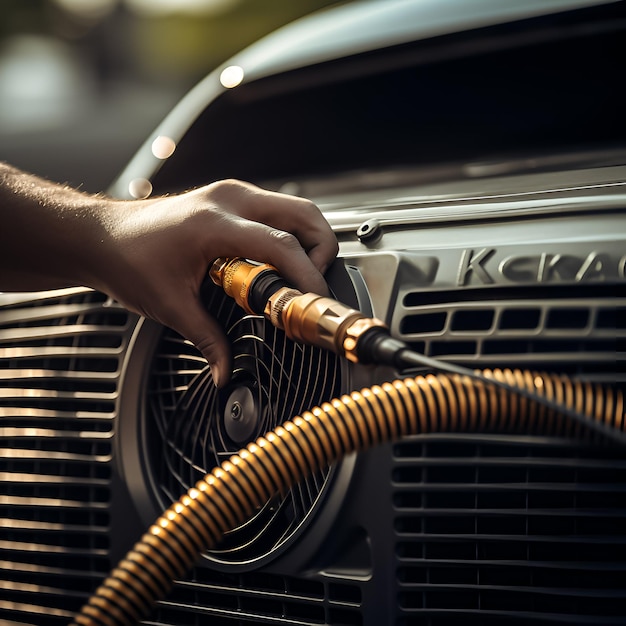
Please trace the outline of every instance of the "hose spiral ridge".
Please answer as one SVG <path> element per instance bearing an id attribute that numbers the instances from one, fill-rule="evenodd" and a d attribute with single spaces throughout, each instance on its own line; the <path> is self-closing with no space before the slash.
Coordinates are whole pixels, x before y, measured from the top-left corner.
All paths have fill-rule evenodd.
<path id="1" fill-rule="evenodd" d="M 332 400 L 303 413 L 256 440 L 214 469 L 162 514 L 105 580 L 75 618 L 71 625 L 115 626 L 135 624 L 149 615 L 155 602 L 167 595 L 175 579 L 184 575 L 202 552 L 215 546 L 226 532 L 241 524 L 277 493 L 284 493 L 304 477 L 339 460 L 344 456 L 410 434 L 465 432 L 482 433 L 508 432 L 598 440 L 600 435 L 540 404 L 468 376 L 444 374 L 430 374 L 372 386 Z M 625 433 L 623 391 L 605 385 L 574 381 L 565 376 L 507 369 L 482 371 L 483 375 L 527 390 L 582 413 L 611 430 Z"/>

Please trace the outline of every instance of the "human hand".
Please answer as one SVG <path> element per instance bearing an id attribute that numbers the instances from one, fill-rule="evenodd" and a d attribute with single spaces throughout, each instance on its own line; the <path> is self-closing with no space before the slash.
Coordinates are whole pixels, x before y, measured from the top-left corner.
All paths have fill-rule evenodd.
<path id="1" fill-rule="evenodd" d="M 104 221 L 106 234 L 99 251 L 92 257 L 90 285 L 107 293 L 129 309 L 172 328 L 195 344 L 210 364 L 214 381 L 219 387 L 228 383 L 231 371 L 231 353 L 228 341 L 219 325 L 201 303 L 200 289 L 210 265 L 215 258 L 240 256 L 274 265 L 282 276 L 303 292 L 309 291 L 326 295 L 328 290 L 323 275 L 339 249 L 334 234 L 317 207 L 308 200 L 267 191 L 247 183 L 231 180 L 214 183 L 183 194 L 132 202 L 113 202 Z"/>
<path id="2" fill-rule="evenodd" d="M 274 265 L 283 276 L 300 290 L 326 294 L 327 288 L 322 275 L 337 253 L 338 245 L 333 232 L 317 207 L 308 200 L 263 190 L 253 185 L 233 180 L 221 181 L 182 194 L 144 200 L 122 201 L 88 194 L 31 175 L 0 162 L 0 291 L 43 290 L 82 285 L 103 291 L 131 310 L 171 327 L 196 345 L 208 361 L 216 384 L 224 386 L 230 378 L 230 347 L 221 329 L 201 303 L 200 290 L 210 265 L 216 258 L 240 256 Z"/>

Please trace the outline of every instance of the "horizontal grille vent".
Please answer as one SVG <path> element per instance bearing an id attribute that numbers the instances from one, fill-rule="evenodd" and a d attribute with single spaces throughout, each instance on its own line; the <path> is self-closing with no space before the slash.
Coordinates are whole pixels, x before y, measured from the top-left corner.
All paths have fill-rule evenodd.
<path id="1" fill-rule="evenodd" d="M 581 290 L 579 297 L 573 298 L 571 289 L 532 289 L 492 288 L 427 293 L 408 292 L 398 301 L 393 318 L 393 330 L 415 349 L 429 356 L 480 363 L 484 366 L 502 364 L 509 366 L 536 367 L 565 366 L 571 370 L 574 362 L 579 372 L 610 372 L 616 369 L 616 353 L 626 347 L 626 329 L 625 320 L 626 298 L 616 296 L 614 285 L 598 285 Z"/>
<path id="2" fill-rule="evenodd" d="M 395 516 L 398 605 L 408 624 L 429 624 L 433 626 L 471 623 L 472 616 L 482 623 L 497 623 L 506 616 L 531 623 L 622 624 L 626 609 L 626 465 L 622 450 L 571 447 L 565 443 L 543 443 L 522 438 L 448 437 L 422 439 L 412 438 L 395 445 L 393 483 Z"/>
<path id="3" fill-rule="evenodd" d="M 0 606 L 0 620 L 36 624 L 66 624 L 109 570 L 110 490 L 113 428 L 121 363 L 132 327 L 130 315 L 97 292 L 74 289 L 38 294 L 14 295 L 0 294 L 0 542 L 3 550 L 0 572 L 3 600 Z"/>
<path id="4" fill-rule="evenodd" d="M 246 623 L 268 623 L 285 625 L 315 626 L 325 624 L 335 624 L 345 626 L 359 626 L 363 623 L 360 610 L 361 594 L 359 587 L 276 575 L 265 572 L 233 574 L 222 573 L 198 566 L 186 580 L 177 582 L 172 592 L 165 601 L 159 603 L 154 615 L 145 624 L 153 626 L 200 626 L 207 623 L 230 626 Z"/>

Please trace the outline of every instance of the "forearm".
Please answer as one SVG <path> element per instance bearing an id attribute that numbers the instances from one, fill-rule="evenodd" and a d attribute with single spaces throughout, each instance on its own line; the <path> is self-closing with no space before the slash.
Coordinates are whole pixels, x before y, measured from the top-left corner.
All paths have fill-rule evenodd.
<path id="1" fill-rule="evenodd" d="M 109 206 L 116 202 L 103 197 L 86 194 L 62 185 L 56 184 L 20 171 L 8 165 L 0 163 L 0 291 L 16 291 L 49 289 L 90 283 L 98 256 L 98 249 L 104 245 L 103 232 Z"/>

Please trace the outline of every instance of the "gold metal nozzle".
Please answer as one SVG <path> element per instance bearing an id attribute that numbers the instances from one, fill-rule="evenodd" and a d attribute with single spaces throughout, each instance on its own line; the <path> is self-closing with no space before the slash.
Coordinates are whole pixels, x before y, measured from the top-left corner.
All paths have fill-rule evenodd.
<path id="1" fill-rule="evenodd" d="M 237 257 L 238 258 L 219 258 L 214 261 L 209 271 L 209 275 L 212 281 L 218 286 L 222 287 L 226 294 L 233 298 L 246 312 L 252 314 L 256 313 L 249 304 L 250 294 L 250 288 L 255 277 L 268 269 L 275 270 L 274 267 L 268 264 L 255 264 L 250 262 L 245 259 Z"/>
<path id="2" fill-rule="evenodd" d="M 333 299 L 312 293 L 303 294 L 295 290 L 280 289 L 269 300 L 264 313 L 276 327 L 282 328 L 290 339 L 329 350 L 354 362 L 358 362 L 357 349 L 360 337 L 372 327 L 385 327 L 383 322 L 375 318 L 367 318 L 359 311 L 352 309 Z"/>
<path id="3" fill-rule="evenodd" d="M 364 316 L 361 312 L 346 306 L 336 300 L 313 293 L 304 293 L 289 287 L 280 287 L 268 298 L 263 312 L 266 318 L 275 326 L 283 330 L 290 339 L 329 350 L 354 362 L 358 362 L 358 347 L 361 337 L 373 327 L 386 327 L 382 321 Z M 250 305 L 252 283 L 257 276 L 268 269 L 275 271 L 274 266 L 254 264 L 242 258 L 217 258 L 209 269 L 209 274 L 214 283 L 219 286 L 247 312 L 253 314 L 258 313 Z"/>

